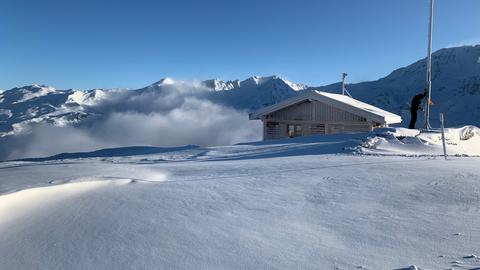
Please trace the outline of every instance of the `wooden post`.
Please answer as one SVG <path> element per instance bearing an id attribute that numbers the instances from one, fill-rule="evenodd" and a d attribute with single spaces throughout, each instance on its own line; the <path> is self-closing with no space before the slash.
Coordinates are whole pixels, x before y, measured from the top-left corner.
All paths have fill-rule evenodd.
<path id="1" fill-rule="evenodd" d="M 444 117 L 443 113 L 440 113 L 441 130 L 442 137 L 443 151 L 445 160 L 447 160 L 446 144 L 445 140 L 444 123 Z"/>

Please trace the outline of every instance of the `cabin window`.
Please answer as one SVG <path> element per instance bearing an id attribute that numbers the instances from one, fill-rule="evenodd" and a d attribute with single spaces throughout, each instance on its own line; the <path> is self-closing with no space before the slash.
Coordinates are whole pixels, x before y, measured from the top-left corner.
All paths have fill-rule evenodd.
<path id="1" fill-rule="evenodd" d="M 302 136 L 302 126 L 300 125 L 288 124 L 287 127 L 288 136 L 292 138 L 295 137 Z"/>
<path id="2" fill-rule="evenodd" d="M 313 134 L 325 134 L 325 124 L 315 124 L 317 125 L 313 125 L 312 124 L 310 133 Z"/>

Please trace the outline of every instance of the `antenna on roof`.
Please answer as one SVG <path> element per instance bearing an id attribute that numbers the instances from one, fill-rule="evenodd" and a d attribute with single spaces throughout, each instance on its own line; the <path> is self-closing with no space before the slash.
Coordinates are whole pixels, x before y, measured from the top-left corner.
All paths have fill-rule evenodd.
<path id="1" fill-rule="evenodd" d="M 431 94 L 432 66 L 432 36 L 433 22 L 434 0 L 430 0 L 430 12 L 429 21 L 428 38 L 427 61 L 426 87 L 427 92 L 427 96 L 425 115 L 425 122 L 424 126 L 427 130 L 431 129 L 430 121 L 430 108 Z"/>
<path id="2" fill-rule="evenodd" d="M 342 86 L 341 84 L 342 90 L 342 95 L 343 95 L 347 94 L 348 96 L 352 98 L 352 97 L 348 91 L 347 90 L 345 86 L 346 84 L 345 85 L 345 80 L 348 74 L 346 73 L 342 73 Z"/>

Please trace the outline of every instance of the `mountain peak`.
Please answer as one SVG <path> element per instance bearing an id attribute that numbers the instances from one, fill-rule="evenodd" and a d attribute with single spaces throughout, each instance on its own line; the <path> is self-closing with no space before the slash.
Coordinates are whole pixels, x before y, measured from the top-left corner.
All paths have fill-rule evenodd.
<path id="1" fill-rule="evenodd" d="M 175 84 L 176 81 L 172 78 L 170 77 L 166 77 L 152 84 L 151 86 L 157 86 L 166 85 L 170 85 Z"/>
<path id="2" fill-rule="evenodd" d="M 258 76 L 254 76 L 250 77 L 245 80 L 241 82 L 241 84 L 254 85 L 261 85 L 265 83 L 270 81 L 279 79 L 282 80 L 282 79 L 275 75 L 270 76 L 264 77 Z"/>
<path id="3" fill-rule="evenodd" d="M 306 85 L 293 83 L 276 75 L 275 75 L 263 77 L 257 76 L 253 76 L 241 82 L 241 84 L 246 85 L 257 85 L 257 86 L 265 84 L 273 81 L 274 82 L 279 82 L 285 84 L 289 87 L 296 91 L 304 90 L 308 88 Z"/>
<path id="4" fill-rule="evenodd" d="M 216 91 L 229 90 L 239 87 L 240 85 L 238 80 L 232 81 L 227 81 L 225 82 L 221 80 L 217 79 L 209 79 L 211 80 L 206 80 L 202 82 L 205 86 Z"/>

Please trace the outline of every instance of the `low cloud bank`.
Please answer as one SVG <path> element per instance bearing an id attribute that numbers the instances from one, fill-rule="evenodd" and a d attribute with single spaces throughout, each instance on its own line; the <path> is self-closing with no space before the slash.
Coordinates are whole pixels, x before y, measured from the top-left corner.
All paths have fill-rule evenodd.
<path id="1" fill-rule="evenodd" d="M 60 127 L 44 123 L 33 126 L 25 133 L 0 139 L 0 160 L 47 156 L 65 152 L 91 151 L 102 148 L 138 145 L 160 146 L 165 147 L 191 144 L 203 146 L 226 145 L 240 142 L 257 140 L 261 138 L 261 124 L 256 121 L 249 121 L 247 113 L 213 103 L 204 97 L 208 90 L 200 84 L 183 82 L 169 85 L 159 85 L 137 91 L 119 90 L 106 92 L 106 96 L 93 105 L 86 107 L 89 116 L 74 126 L 70 125 Z"/>

